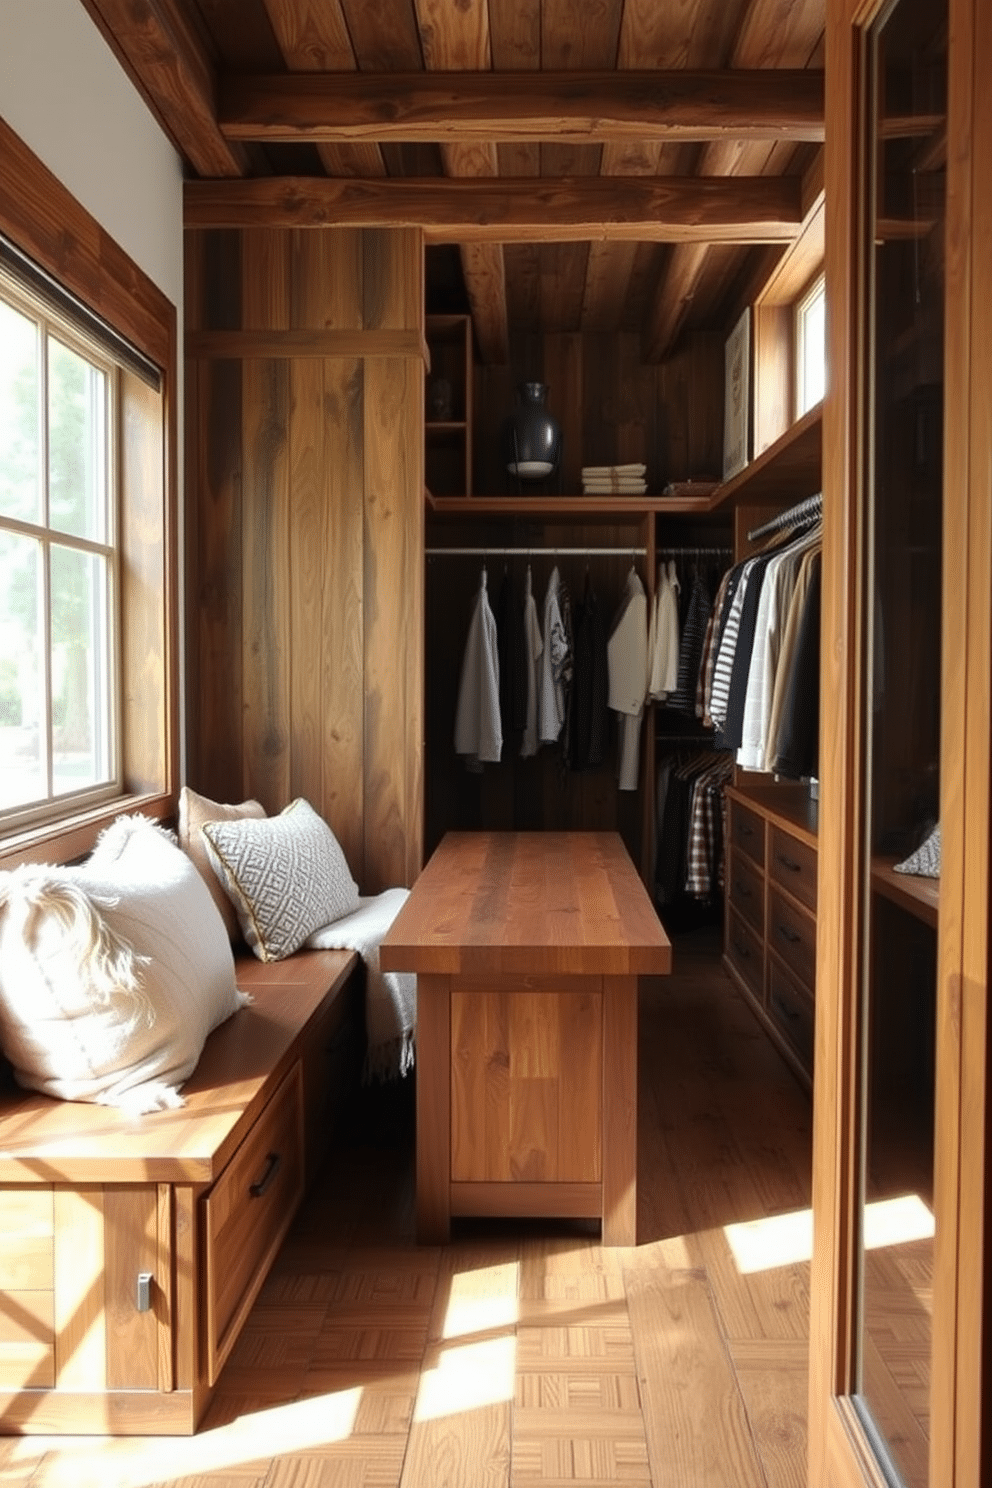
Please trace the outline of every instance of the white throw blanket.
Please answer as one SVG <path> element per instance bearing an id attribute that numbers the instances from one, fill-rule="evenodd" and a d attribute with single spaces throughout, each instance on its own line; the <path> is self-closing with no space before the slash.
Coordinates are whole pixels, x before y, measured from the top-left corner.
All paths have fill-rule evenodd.
<path id="1" fill-rule="evenodd" d="M 307 947 L 319 949 L 351 949 L 361 954 L 366 970 L 366 1023 L 368 1043 L 364 1079 L 390 1079 L 408 1073 L 414 1064 L 416 1013 L 416 976 L 407 972 L 381 972 L 379 960 L 379 945 L 409 895 L 407 888 L 393 888 L 374 896 L 360 897 L 358 910 L 315 931 L 306 941 Z"/>

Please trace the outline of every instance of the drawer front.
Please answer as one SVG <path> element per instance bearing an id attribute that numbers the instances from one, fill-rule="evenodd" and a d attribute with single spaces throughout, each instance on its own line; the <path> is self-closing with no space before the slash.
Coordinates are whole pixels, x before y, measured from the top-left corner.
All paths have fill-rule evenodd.
<path id="1" fill-rule="evenodd" d="M 815 912 L 817 903 L 817 855 L 816 850 L 778 827 L 773 827 L 771 832 L 768 871 L 770 881 L 779 884 L 802 903 Z"/>
<path id="2" fill-rule="evenodd" d="M 729 837 L 732 845 L 750 858 L 761 868 L 765 863 L 765 834 L 763 818 L 731 797 L 729 801 L 730 813 Z"/>
<path id="3" fill-rule="evenodd" d="M 759 1003 L 763 1000 L 763 957 L 761 941 L 748 924 L 732 909 L 728 916 L 726 952 L 727 958 Z"/>
<path id="4" fill-rule="evenodd" d="M 769 998 L 768 1011 L 776 1026 L 783 1034 L 798 1056 L 804 1068 L 812 1079 L 814 1042 L 814 1003 L 808 996 L 779 966 L 771 962 L 769 974 Z"/>
<path id="5" fill-rule="evenodd" d="M 812 996 L 815 988 L 816 937 L 814 920 L 809 914 L 795 906 L 776 888 L 771 887 L 769 894 L 768 942 L 770 948 L 784 961 Z"/>
<path id="6" fill-rule="evenodd" d="M 304 1178 L 303 1137 L 303 1080 L 299 1061 L 287 1075 L 209 1193 L 203 1198 L 206 1289 L 208 1374 L 210 1384 L 215 1381 L 302 1197 Z"/>
<path id="7" fill-rule="evenodd" d="M 732 907 L 748 921 L 759 937 L 764 937 L 764 877 L 751 861 L 734 849 L 730 855 L 730 902 Z"/>

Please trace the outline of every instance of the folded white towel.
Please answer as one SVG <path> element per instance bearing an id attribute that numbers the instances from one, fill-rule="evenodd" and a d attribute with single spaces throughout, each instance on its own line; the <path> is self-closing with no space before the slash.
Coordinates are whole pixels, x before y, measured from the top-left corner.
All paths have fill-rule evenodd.
<path id="1" fill-rule="evenodd" d="M 608 479 L 625 476 L 640 478 L 646 476 L 646 465 L 642 463 L 629 463 L 620 465 L 586 466 L 581 468 L 581 474 L 583 478 L 588 477 L 596 479 Z"/>

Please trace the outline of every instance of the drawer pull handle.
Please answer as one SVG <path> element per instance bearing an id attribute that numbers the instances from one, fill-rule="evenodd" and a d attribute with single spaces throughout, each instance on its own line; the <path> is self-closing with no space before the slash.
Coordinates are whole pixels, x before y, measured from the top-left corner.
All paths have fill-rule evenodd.
<path id="1" fill-rule="evenodd" d="M 733 944 L 736 951 L 743 959 L 750 959 L 750 951 L 746 944 L 742 943 L 736 939 L 734 939 Z"/>
<path id="2" fill-rule="evenodd" d="M 780 852 L 777 856 L 778 861 L 789 871 L 797 873 L 801 871 L 801 864 Z"/>
<path id="3" fill-rule="evenodd" d="M 750 837 L 754 835 L 754 830 L 750 825 L 743 823 L 739 823 L 738 828 L 738 836 L 745 838 Z"/>
<path id="4" fill-rule="evenodd" d="M 748 899 L 752 897 L 752 890 L 746 884 L 739 882 L 737 886 L 739 897 L 743 899 Z"/>
<path id="5" fill-rule="evenodd" d="M 262 1197 L 272 1184 L 281 1165 L 281 1154 L 277 1152 L 270 1152 L 267 1158 L 266 1167 L 261 1177 L 250 1185 L 249 1190 L 251 1197 L 256 1198 Z"/>
<path id="6" fill-rule="evenodd" d="M 798 944 L 801 940 L 801 936 L 785 924 L 779 923 L 777 927 L 779 933 L 789 944 Z"/>
<path id="7" fill-rule="evenodd" d="M 774 1004 L 775 1012 L 792 1022 L 798 1021 L 800 1015 L 797 1010 L 792 1009 L 779 999 L 776 999 Z"/>

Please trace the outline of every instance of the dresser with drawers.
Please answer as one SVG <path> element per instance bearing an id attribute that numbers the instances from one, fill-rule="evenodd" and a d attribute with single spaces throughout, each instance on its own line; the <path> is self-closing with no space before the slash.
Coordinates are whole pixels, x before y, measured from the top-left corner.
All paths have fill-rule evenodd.
<path id="1" fill-rule="evenodd" d="M 728 787 L 727 864 L 725 907 L 724 965 L 771 1037 L 803 1082 L 812 1084 L 816 948 L 817 871 L 817 804 L 803 785 L 769 783 Z"/>

